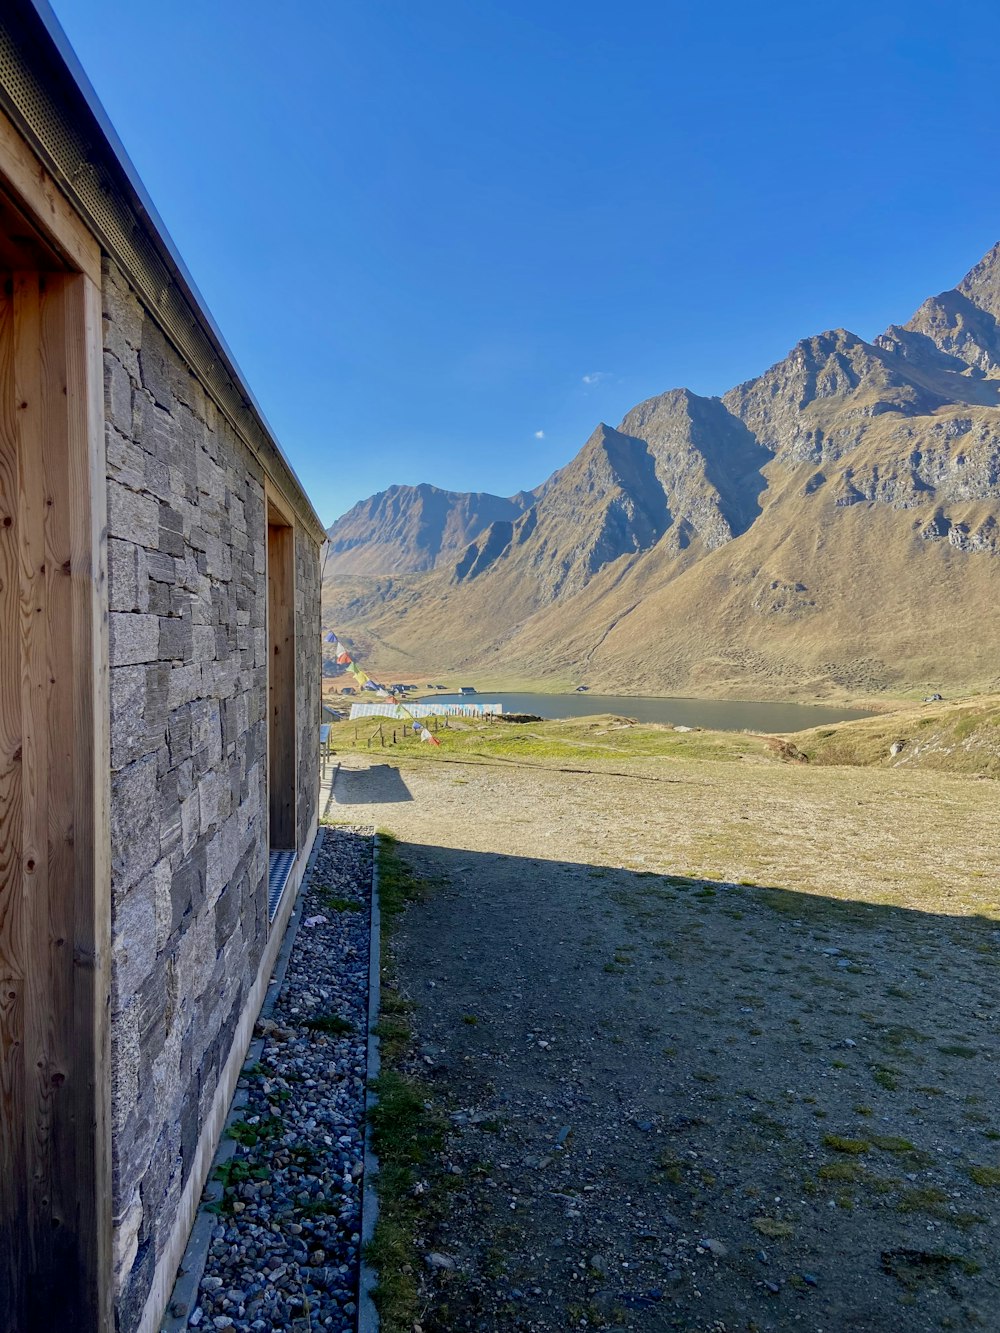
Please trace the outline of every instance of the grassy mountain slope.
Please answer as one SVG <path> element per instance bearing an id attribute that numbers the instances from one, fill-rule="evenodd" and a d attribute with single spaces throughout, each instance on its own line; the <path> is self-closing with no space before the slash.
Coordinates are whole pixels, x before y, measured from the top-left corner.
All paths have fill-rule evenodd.
<path id="1" fill-rule="evenodd" d="M 384 528 L 342 555 L 345 519 L 330 530 L 335 544 L 326 587 L 327 619 L 367 651 L 386 674 L 454 670 L 572 680 L 623 692 L 714 694 L 749 697 L 857 697 L 890 692 L 997 688 L 1000 683 L 995 655 L 1000 619 L 1000 251 L 997 246 L 955 290 L 925 302 L 910 321 L 867 343 L 842 329 L 801 341 L 783 361 L 717 400 L 675 390 L 633 408 L 616 431 L 602 424 L 574 460 L 533 493 L 522 493 L 489 522 L 482 496 L 453 500 L 456 517 L 429 564 L 400 561 Z M 364 532 L 355 510 L 353 532 Z"/>

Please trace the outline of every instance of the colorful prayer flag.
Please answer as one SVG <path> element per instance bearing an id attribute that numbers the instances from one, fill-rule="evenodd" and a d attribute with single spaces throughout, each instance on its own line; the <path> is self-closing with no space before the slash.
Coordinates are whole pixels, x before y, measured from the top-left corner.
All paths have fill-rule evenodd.
<path id="1" fill-rule="evenodd" d="M 345 667 L 362 689 L 369 684 L 378 697 L 395 703 L 395 715 L 397 719 L 408 718 L 413 722 L 414 731 L 420 735 L 421 740 L 426 740 L 439 747 L 440 743 L 432 734 L 429 729 L 415 720 L 413 715 L 397 695 L 371 678 L 355 663 L 332 630 L 327 636 L 327 642 L 333 643 L 336 661 Z"/>

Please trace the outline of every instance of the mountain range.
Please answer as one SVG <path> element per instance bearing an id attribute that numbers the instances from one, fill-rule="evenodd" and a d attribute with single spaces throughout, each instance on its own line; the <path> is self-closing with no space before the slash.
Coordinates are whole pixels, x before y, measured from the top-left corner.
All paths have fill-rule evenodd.
<path id="1" fill-rule="evenodd" d="M 615 428 L 601 422 L 573 460 L 536 489 L 508 497 L 396 485 L 360 503 L 331 526 L 324 584 L 324 618 L 384 675 L 462 674 L 586 684 L 609 692 L 857 699 L 889 691 L 998 688 L 1000 679 L 1000 243 L 953 289 L 925 301 L 906 324 L 891 326 L 871 343 L 841 328 L 804 339 L 771 369 L 716 398 L 676 388 L 635 406 Z"/>

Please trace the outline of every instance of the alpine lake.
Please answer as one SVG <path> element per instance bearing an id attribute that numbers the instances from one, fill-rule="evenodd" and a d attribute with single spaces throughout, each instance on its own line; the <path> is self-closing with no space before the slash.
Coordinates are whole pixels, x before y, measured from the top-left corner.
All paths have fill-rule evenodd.
<path id="1" fill-rule="evenodd" d="M 644 723 L 660 723 L 715 730 L 790 733 L 828 724 L 871 717 L 868 711 L 843 707 L 729 700 L 710 700 L 606 695 L 588 692 L 561 694 L 485 692 L 469 695 L 442 692 L 422 693 L 417 700 L 422 703 L 502 704 L 504 713 L 528 714 L 548 719 L 562 719 L 604 714 L 628 717 Z"/>

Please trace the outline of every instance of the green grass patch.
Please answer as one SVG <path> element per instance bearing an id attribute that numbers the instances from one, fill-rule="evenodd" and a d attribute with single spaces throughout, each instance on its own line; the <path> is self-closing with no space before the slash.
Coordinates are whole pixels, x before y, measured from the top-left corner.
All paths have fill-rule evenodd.
<path id="1" fill-rule="evenodd" d="M 833 1151 L 854 1156 L 869 1153 L 872 1144 L 867 1140 L 850 1138 L 834 1134 L 824 1134 L 822 1144 Z"/>
<path id="2" fill-rule="evenodd" d="M 397 743 L 381 749 L 379 755 L 412 762 L 437 763 L 451 761 L 534 764 L 540 766 L 555 762 L 573 767 L 602 761 L 612 766 L 636 759 L 681 759 L 732 762 L 749 753 L 765 757 L 771 755 L 764 738 L 744 733 L 703 730 L 681 733 L 657 724 L 642 724 L 609 715 L 518 724 L 462 719 L 462 727 L 444 725 L 443 718 L 435 734 L 439 746 L 428 746 L 404 728 L 397 728 Z M 356 722 L 333 723 L 330 735 L 332 744 L 340 751 L 355 749 Z M 357 736 L 357 747 L 366 750 L 363 736 Z M 451 781 L 459 785 L 466 780 L 456 775 Z"/>
<path id="3" fill-rule="evenodd" d="M 752 1226 L 761 1234 L 772 1239 L 779 1239 L 791 1236 L 794 1231 L 793 1225 L 787 1221 L 761 1216 L 752 1219 Z"/>
<path id="4" fill-rule="evenodd" d="M 931 707 L 922 705 L 843 724 L 835 729 L 825 729 L 801 733 L 793 739 L 815 765 L 892 766 L 904 758 L 908 767 L 1000 777 L 1000 757 L 995 742 L 995 730 L 1000 718 L 1000 706 L 995 695 L 958 707 L 946 700 Z M 919 748 L 907 743 L 899 757 L 889 754 L 893 742 L 899 739 L 909 741 L 919 732 Z"/>
<path id="5" fill-rule="evenodd" d="M 817 1174 L 821 1180 L 836 1181 L 856 1181 L 862 1178 L 864 1173 L 858 1163 L 854 1161 L 837 1161 L 822 1165 L 819 1169 Z"/>
<path id="6" fill-rule="evenodd" d="M 425 1231 L 441 1191 L 432 1187 L 440 1171 L 436 1164 L 444 1142 L 444 1119 L 429 1107 L 427 1090 L 394 1070 L 385 1071 L 374 1086 L 377 1102 L 370 1113 L 373 1148 L 379 1159 L 379 1217 L 372 1240 L 366 1247 L 365 1256 L 378 1273 L 378 1282 L 374 1298 L 385 1333 L 409 1333 L 421 1313 L 419 1282 L 421 1260 L 415 1237 Z M 431 1182 L 432 1188 L 427 1193 L 413 1194 L 418 1179 Z"/>
<path id="7" fill-rule="evenodd" d="M 936 1212 L 940 1206 L 947 1202 L 948 1196 L 945 1191 L 935 1186 L 919 1186 L 907 1190 L 903 1193 L 897 1205 L 897 1211 L 902 1213 L 918 1211 L 929 1212 Z"/>
<path id="8" fill-rule="evenodd" d="M 973 1182 L 983 1188 L 1000 1189 L 1000 1167 L 994 1166 L 972 1164 L 967 1169 L 967 1174 Z"/>
<path id="9" fill-rule="evenodd" d="M 445 1131 L 444 1115 L 430 1104 L 430 1091 L 400 1070 L 413 1037 L 409 1017 L 414 1006 L 392 984 L 393 967 L 391 939 L 400 914 L 409 906 L 425 900 L 434 885 L 417 875 L 402 857 L 394 836 L 380 831 L 377 850 L 382 931 L 382 959 L 383 979 L 379 1020 L 375 1030 L 382 1042 L 383 1072 L 373 1088 L 377 1100 L 369 1115 L 374 1150 L 379 1159 L 379 1215 L 374 1234 L 364 1253 L 378 1275 L 374 1298 L 384 1333 L 410 1333 L 422 1314 L 419 1278 L 423 1268 L 416 1237 L 425 1237 L 442 1209 L 447 1185 L 440 1163 Z M 413 1190 L 419 1179 L 426 1187 L 418 1194 Z"/>
<path id="10" fill-rule="evenodd" d="M 338 1014 L 329 1013 L 317 1015 L 305 1020 L 305 1026 L 311 1031 L 332 1036 L 340 1036 L 355 1032 L 355 1025 Z"/>
<path id="11" fill-rule="evenodd" d="M 881 1252 L 881 1265 L 883 1272 L 897 1280 L 910 1293 L 928 1282 L 938 1287 L 951 1271 L 957 1270 L 971 1277 L 981 1270 L 978 1263 L 963 1256 L 944 1252 L 931 1252 L 905 1248 L 898 1248 Z"/>
<path id="12" fill-rule="evenodd" d="M 899 1084 L 899 1071 L 885 1066 L 875 1066 L 872 1071 L 874 1081 L 886 1091 L 897 1091 Z"/>
<path id="13" fill-rule="evenodd" d="M 396 1063 L 407 1047 L 412 1037 L 412 1029 L 408 1019 L 404 1015 L 388 1013 L 384 1011 L 373 1029 L 374 1033 L 380 1040 L 383 1061 L 391 1065 Z"/>
<path id="14" fill-rule="evenodd" d="M 869 1135 L 872 1146 L 882 1151 L 898 1155 L 924 1156 L 913 1143 L 899 1136 L 885 1135 Z"/>
<path id="15" fill-rule="evenodd" d="M 671 1183 L 677 1185 L 681 1184 L 684 1178 L 683 1168 L 684 1164 L 681 1158 L 676 1155 L 672 1150 L 666 1149 L 658 1154 L 653 1168 L 665 1179 Z"/>
<path id="16" fill-rule="evenodd" d="M 328 910 L 340 912 L 359 912 L 364 910 L 365 904 L 351 899 L 335 896 L 326 891 L 320 890 L 321 901 Z"/>
<path id="17" fill-rule="evenodd" d="M 426 1166 L 433 1154 L 439 1153 L 443 1145 L 444 1122 L 442 1118 L 428 1109 L 429 1092 L 421 1085 L 395 1071 L 390 1070 L 383 1073 L 374 1086 L 377 1102 L 370 1112 L 373 1148 L 380 1161 L 380 1173 L 384 1176 L 387 1170 L 401 1172 L 408 1176 L 417 1168 Z"/>
<path id="18" fill-rule="evenodd" d="M 432 886 L 430 882 L 417 876 L 400 855 L 397 840 L 390 833 L 380 830 L 378 837 L 379 902 L 384 932 L 390 933 L 399 914 L 409 905 L 425 900 Z"/>

